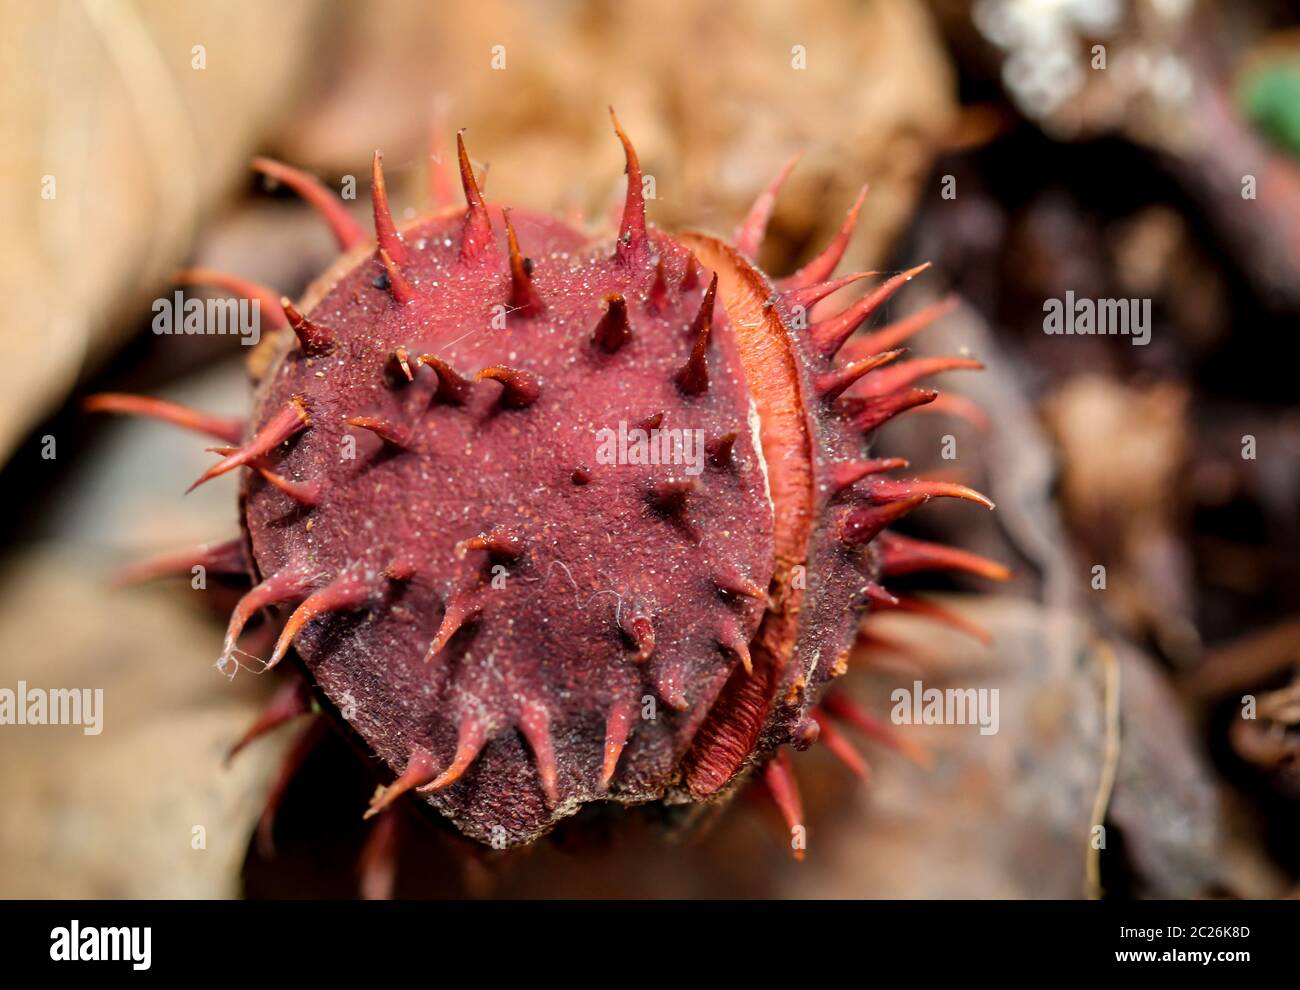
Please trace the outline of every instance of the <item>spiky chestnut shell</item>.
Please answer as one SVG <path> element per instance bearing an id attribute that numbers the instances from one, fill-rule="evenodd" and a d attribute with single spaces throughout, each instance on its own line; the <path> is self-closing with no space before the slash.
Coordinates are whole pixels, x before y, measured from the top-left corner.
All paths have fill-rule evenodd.
<path id="1" fill-rule="evenodd" d="M 242 518 L 253 587 L 232 616 L 223 663 L 234 657 L 241 628 L 262 607 L 297 603 L 270 658 L 274 666 L 292 645 L 324 695 L 398 778 L 372 801 L 372 813 L 413 788 L 468 835 L 499 847 L 531 841 L 587 801 L 687 801 L 720 798 L 782 745 L 807 746 L 825 719 L 814 707 L 845 662 L 867 603 L 899 604 L 875 582 L 883 570 L 967 565 L 956 553 L 899 545 L 882 555 L 876 538 L 888 523 L 938 493 L 983 499 L 961 486 L 871 479 L 902 462 L 864 460 L 866 436 L 891 416 L 935 397 L 908 385 L 925 373 L 972 364 L 959 358 L 878 370 L 899 354 L 885 349 L 925 323 L 922 318 L 845 346 L 863 319 L 915 272 L 895 276 L 846 309 L 809 323 L 809 310 L 858 275 L 831 281 L 857 212 L 825 254 L 777 286 L 751 261 L 778 182 L 763 195 L 733 243 L 706 235 L 647 231 L 635 151 L 619 129 L 628 159 L 628 197 L 618 238 L 603 244 L 549 216 L 486 205 L 460 143 L 460 167 L 468 204 L 395 229 L 375 156 L 375 246 L 300 173 L 274 166 L 323 208 L 348 252 L 294 305 L 284 301 L 288 326 L 259 360 L 254 414 L 241 440 L 200 481 L 243 466 Z M 685 430 L 708 441 L 701 474 L 677 465 L 602 463 L 600 431 Z M 226 438 L 231 424 L 147 401 L 104 397 L 101 407 L 149 413 Z M 784 758 L 767 765 L 772 790 L 794 793 Z"/>
<path id="2" fill-rule="evenodd" d="M 907 502 L 894 502 L 892 508 L 874 506 L 835 471 L 860 463 L 865 447 L 863 420 L 865 400 L 842 397 L 832 347 L 810 333 L 805 314 L 735 247 L 709 235 L 689 234 L 682 239 L 706 265 L 719 272 L 719 291 L 757 412 L 772 498 L 775 557 L 770 602 L 752 649 L 754 676 L 734 678 L 708 718 L 684 768 L 686 784 L 697 799 L 719 793 L 754 759 L 788 743 L 806 744 L 805 735 L 816 730 L 808 715 L 831 679 L 847 671 L 847 656 L 880 568 L 869 542 Z"/>
<path id="3" fill-rule="evenodd" d="M 762 601 L 726 591 L 720 581 L 739 579 L 766 590 L 772 570 L 772 517 L 751 430 L 750 400 L 729 331 L 709 334 L 707 388 L 690 395 L 676 381 L 700 335 L 691 333 L 710 287 L 697 270 L 684 290 L 690 254 L 667 237 L 654 232 L 627 261 L 550 218 L 512 211 L 511 220 L 541 304 L 528 314 L 509 305 L 512 282 L 503 214 L 491 210 L 492 238 L 464 255 L 461 214 L 419 221 L 401 232 L 410 254 L 401 272 L 416 294 L 402 304 L 384 286 L 390 277 L 373 251 L 330 284 L 308 314 L 335 338 L 327 352 L 310 356 L 289 336 L 258 388 L 256 426 L 298 401 L 311 422 L 280 456 L 278 474 L 319 488 L 319 500 L 309 509 L 256 475 L 246 479 L 243 517 L 261 575 L 302 575 L 301 594 L 354 580 L 367 596 L 353 611 L 304 625 L 295 646 L 317 682 L 376 753 L 401 772 L 418 752 L 440 768 L 450 765 L 462 741 L 483 749 L 457 782 L 430 795 L 429 800 L 472 837 L 515 843 L 531 839 L 583 802 L 603 797 L 641 802 L 662 796 L 709 706 L 760 622 Z M 692 477 L 682 467 L 598 463 L 599 431 L 651 422 L 714 439 L 735 436 L 731 459 Z M 594 332 L 611 308 L 624 308 L 631 333 L 612 354 Z M 526 381 L 527 395 L 483 376 L 502 367 Z M 457 396 L 424 354 L 467 382 Z M 349 423 L 359 416 L 389 424 L 388 437 Z M 656 700 L 654 720 L 640 718 L 646 696 Z M 403 348 L 412 381 L 392 355 Z"/>

